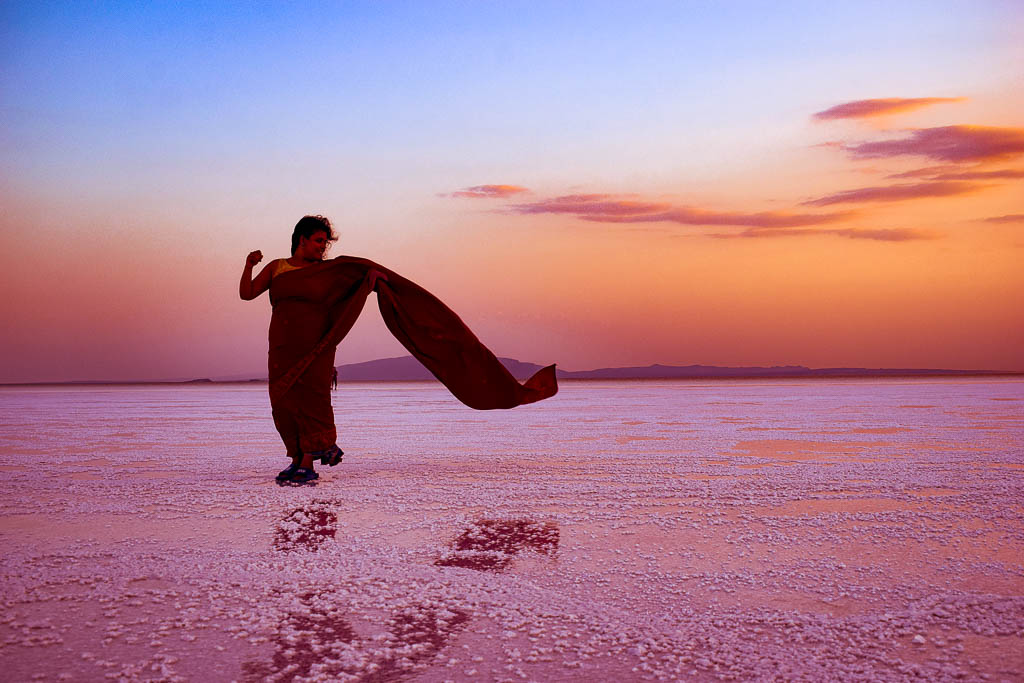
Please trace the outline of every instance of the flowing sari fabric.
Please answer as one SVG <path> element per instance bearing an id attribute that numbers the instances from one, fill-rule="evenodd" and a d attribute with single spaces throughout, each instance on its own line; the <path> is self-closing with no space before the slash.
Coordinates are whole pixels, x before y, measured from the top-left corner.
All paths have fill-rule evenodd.
<path id="1" fill-rule="evenodd" d="M 522 385 L 512 375 L 445 304 L 417 284 L 369 260 L 344 256 L 276 276 L 271 283 L 270 294 L 273 311 L 269 334 L 269 373 L 271 402 L 276 425 L 292 456 L 301 451 L 323 450 L 336 442 L 330 387 L 335 348 L 354 325 L 370 292 L 376 290 L 380 312 L 390 332 L 466 406 L 482 410 L 514 407 L 551 397 L 558 391 L 554 365 L 543 368 Z"/>

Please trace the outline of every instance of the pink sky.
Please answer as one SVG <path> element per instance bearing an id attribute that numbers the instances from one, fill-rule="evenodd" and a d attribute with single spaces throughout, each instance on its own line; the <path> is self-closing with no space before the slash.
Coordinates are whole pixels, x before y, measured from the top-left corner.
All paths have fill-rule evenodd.
<path id="1" fill-rule="evenodd" d="M 498 355 L 571 369 L 644 364 L 781 365 L 1024 370 L 1024 191 L 1024 91 L 1020 87 L 1019 9 L 983 2 L 966 15 L 917 14 L 929 6 L 910 3 L 892 16 L 890 29 L 928 24 L 919 37 L 852 49 L 871 13 L 852 4 L 771 26 L 710 10 L 700 26 L 687 24 L 668 3 L 645 19 L 597 8 L 575 19 L 596 35 L 567 46 L 551 40 L 573 17 L 554 10 L 513 20 L 495 8 L 447 8 L 433 35 L 377 44 L 370 37 L 407 29 L 402 12 L 284 16 L 241 24 L 235 39 L 185 40 L 188 15 L 81 16 L 79 25 L 25 6 L 11 16 L 4 101 L 12 119 L 4 135 L 0 245 L 9 256 L 2 277 L 5 330 L 0 345 L 0 382 L 208 377 L 264 371 L 269 303 L 237 300 L 237 281 L 246 253 L 260 248 L 269 259 L 286 256 L 291 227 L 305 212 L 330 215 L 342 236 L 334 252 L 370 257 L 421 283 L 449 304 Z M 336 357 L 339 364 L 404 354 L 370 307 Z M 294 38 L 324 33 L 320 60 L 309 64 L 264 37 L 277 29 Z M 714 38 L 746 34 L 727 55 Z M 77 62 L 52 51 L 64 30 L 62 50 L 90 55 Z M 817 34 L 799 49 L 787 37 Z M 681 40 L 703 55 L 678 52 Z"/>

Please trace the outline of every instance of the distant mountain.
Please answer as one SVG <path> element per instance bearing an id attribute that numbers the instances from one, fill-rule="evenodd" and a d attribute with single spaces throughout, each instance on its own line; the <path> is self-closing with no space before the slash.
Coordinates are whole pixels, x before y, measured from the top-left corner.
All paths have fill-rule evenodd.
<path id="1" fill-rule="evenodd" d="M 697 365 L 677 366 L 656 364 L 647 366 L 603 368 L 583 371 L 556 370 L 557 377 L 563 379 L 654 379 L 823 377 L 923 376 L 1020 374 L 994 371 L 931 369 L 808 368 L 804 366 L 730 367 Z M 411 356 L 406 356 L 338 366 L 339 381 L 413 381 L 434 379 L 430 372 Z M 528 378 L 544 366 L 508 358 L 498 358 L 519 381 Z"/>
<path id="2" fill-rule="evenodd" d="M 339 381 L 413 381 L 434 379 L 433 375 L 417 360 L 411 356 L 406 356 L 338 366 Z M 503 365 L 518 379 L 523 380 L 540 370 L 542 366 L 507 358 L 499 358 Z"/>
<path id="3" fill-rule="evenodd" d="M 674 366 L 656 364 L 647 366 L 604 368 L 584 371 L 557 371 L 558 378 L 577 379 L 668 379 L 691 378 L 752 378 L 843 377 L 982 375 L 1017 374 L 993 371 L 935 369 L 841 368 L 822 368 L 814 369 L 802 366 L 740 367 L 706 366 L 702 365 Z"/>
<path id="4" fill-rule="evenodd" d="M 803 366 L 731 367 L 698 365 L 678 366 L 656 364 L 645 366 L 601 368 L 583 371 L 555 370 L 559 379 L 601 380 L 628 379 L 674 379 L 783 378 L 956 376 L 1024 376 L 1022 371 L 963 370 L 941 369 L 841 368 L 810 368 Z M 431 373 L 410 355 L 338 366 L 339 380 L 348 382 L 433 380 Z M 105 380 L 29 383 L 34 384 L 147 384 L 182 383 L 203 384 L 210 383 L 267 382 L 267 374 L 247 373 L 209 378 L 119 381 Z M 519 381 L 527 379 L 544 366 L 508 358 L 498 359 Z"/>

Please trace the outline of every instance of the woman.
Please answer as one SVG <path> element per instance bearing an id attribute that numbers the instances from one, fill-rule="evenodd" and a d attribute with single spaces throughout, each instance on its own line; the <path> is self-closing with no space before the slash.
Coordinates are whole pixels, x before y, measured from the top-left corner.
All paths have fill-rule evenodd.
<path id="1" fill-rule="evenodd" d="M 293 463 L 276 477 L 279 483 L 315 483 L 319 476 L 312 467 L 315 459 L 332 466 L 341 462 L 342 453 L 337 444 L 330 388 L 336 347 L 355 323 L 370 292 L 376 291 L 378 305 L 389 331 L 463 403 L 478 410 L 510 408 L 548 398 L 558 392 L 554 365 L 543 368 L 521 385 L 448 307 L 420 286 L 372 261 L 343 255 L 325 262 L 327 246 L 337 240 L 329 220 L 321 216 L 305 216 L 296 225 L 292 237 L 292 257 L 271 262 L 253 279 L 251 270 L 263 259 L 260 250 L 248 254 L 238 290 L 242 300 L 252 300 L 269 289 L 273 311 L 269 334 L 269 388 L 274 421 Z"/>
<path id="2" fill-rule="evenodd" d="M 271 405 L 274 422 L 286 445 L 292 464 L 276 476 L 279 483 L 308 483 L 320 478 L 313 468 L 313 461 L 319 459 L 324 463 L 333 466 L 340 463 L 343 454 L 336 444 L 336 432 L 329 388 L 333 369 L 333 353 L 325 353 L 303 375 L 289 393 Z M 253 280 L 251 271 L 262 259 L 262 253 L 257 250 L 248 255 L 240 282 L 239 293 L 242 300 L 252 300 L 269 289 L 274 303 L 273 283 L 282 274 L 323 262 L 328 245 L 338 240 L 328 219 L 322 216 L 305 216 L 296 224 L 292 236 L 290 258 L 271 261 Z M 270 351 L 270 379 L 271 383 L 286 370 L 285 361 L 297 352 L 304 353 L 321 338 L 326 322 L 326 312 L 321 302 L 311 298 L 303 308 L 306 316 L 311 316 L 320 323 L 291 325 L 289 319 L 272 317 L 270 337 L 278 344 L 272 344 Z"/>

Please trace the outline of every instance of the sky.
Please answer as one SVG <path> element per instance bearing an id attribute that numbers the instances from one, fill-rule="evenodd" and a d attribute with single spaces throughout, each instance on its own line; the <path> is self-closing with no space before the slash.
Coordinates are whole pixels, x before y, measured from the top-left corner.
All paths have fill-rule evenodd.
<path id="1" fill-rule="evenodd" d="M 0 247 L 5 255 L 0 281 L 0 382 L 255 376 L 265 371 L 269 300 L 240 301 L 236 287 L 247 253 L 260 248 L 268 260 L 288 256 L 291 229 L 304 213 L 330 216 L 341 238 L 330 253 L 368 257 L 418 282 L 446 302 L 497 355 L 574 370 L 647 364 L 1024 370 L 1024 2 L 620 2 L 42 3 L 0 2 Z M 336 355 L 340 364 L 404 355 L 371 303 Z"/>

